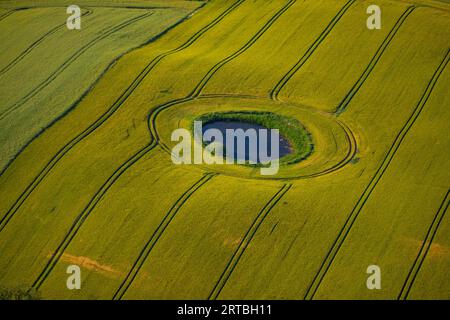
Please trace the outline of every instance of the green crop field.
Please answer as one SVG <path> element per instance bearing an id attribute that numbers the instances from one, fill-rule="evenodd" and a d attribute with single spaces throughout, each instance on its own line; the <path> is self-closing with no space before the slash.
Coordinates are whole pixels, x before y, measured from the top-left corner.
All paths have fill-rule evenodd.
<path id="1" fill-rule="evenodd" d="M 68 0 L 20 1 L 5 0 L 0 4 L 0 299 L 15 291 L 46 299 L 450 299 L 450 92 L 450 2 L 431 0 L 217 0 L 204 1 L 158 0 Z M 174 164 L 172 133 L 183 128 L 192 132 L 194 120 L 215 118 L 244 120 L 280 130 L 292 144 L 292 155 L 281 158 L 275 175 L 261 175 L 261 165 L 208 163 Z M 66 25 L 68 5 L 81 7 L 81 30 L 69 30 Z M 75 264 L 81 271 L 81 289 L 69 290 L 67 269 Z M 381 7 L 381 29 L 367 28 L 370 4 Z M 370 266 L 378 266 L 381 287 L 369 288 Z"/>

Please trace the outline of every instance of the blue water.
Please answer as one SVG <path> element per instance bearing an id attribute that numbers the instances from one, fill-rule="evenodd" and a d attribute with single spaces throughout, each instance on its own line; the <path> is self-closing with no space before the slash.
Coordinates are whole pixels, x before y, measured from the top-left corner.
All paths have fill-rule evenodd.
<path id="1" fill-rule="evenodd" d="M 224 146 L 226 146 L 226 129 L 242 129 L 245 131 L 249 129 L 255 129 L 258 142 L 257 155 L 253 155 L 258 159 L 257 162 L 260 163 L 259 152 L 259 129 L 264 129 L 268 130 L 267 141 L 267 153 L 272 161 L 276 159 L 276 158 L 280 158 L 291 153 L 292 149 L 287 139 L 286 139 L 279 133 L 279 156 L 277 157 L 271 155 L 271 134 L 270 129 L 260 125 L 252 123 L 236 121 L 213 121 L 203 125 L 203 133 L 209 129 L 218 129 L 222 133 L 224 141 Z M 241 160 L 250 160 L 250 151 L 248 139 L 246 141 L 246 146 L 244 152 L 239 153 L 236 146 L 235 147 L 233 161 Z M 224 150 L 224 155 L 226 155 L 226 150 Z"/>

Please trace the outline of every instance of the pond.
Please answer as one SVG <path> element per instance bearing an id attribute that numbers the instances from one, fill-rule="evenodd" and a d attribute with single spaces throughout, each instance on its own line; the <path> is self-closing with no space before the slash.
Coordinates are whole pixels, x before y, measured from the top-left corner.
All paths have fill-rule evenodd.
<path id="1" fill-rule="evenodd" d="M 256 155 L 251 153 L 249 139 L 246 139 L 245 150 L 238 150 L 237 146 L 234 149 L 234 156 L 233 160 L 236 161 L 240 160 L 259 159 L 256 161 L 260 164 L 259 151 L 260 130 L 267 130 L 267 149 L 262 153 L 267 155 L 271 160 L 275 160 L 291 153 L 292 152 L 292 148 L 288 140 L 279 133 L 279 153 L 278 157 L 272 156 L 271 151 L 271 130 L 261 125 L 253 123 L 234 120 L 225 121 L 221 120 L 216 120 L 204 124 L 202 128 L 203 134 L 209 129 L 218 129 L 222 134 L 224 141 L 224 146 L 227 145 L 227 129 L 235 130 L 240 129 L 246 131 L 253 128 L 256 132 L 257 144 Z M 224 147 L 224 154 L 226 154 L 226 148 Z M 236 144 L 236 138 L 234 138 L 234 144 Z M 253 152 L 255 152 L 255 148 L 253 148 Z"/>

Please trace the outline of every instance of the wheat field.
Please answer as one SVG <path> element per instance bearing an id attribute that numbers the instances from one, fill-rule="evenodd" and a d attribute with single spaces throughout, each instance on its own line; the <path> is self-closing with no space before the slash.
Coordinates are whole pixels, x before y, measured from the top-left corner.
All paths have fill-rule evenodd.
<path id="1" fill-rule="evenodd" d="M 3 48 L 0 61 L 0 288 L 34 290 L 44 299 L 450 299 L 450 200 L 449 73 L 450 3 L 430 0 L 376 0 L 382 11 L 382 29 L 372 31 L 366 27 L 367 9 L 373 0 L 288 0 L 134 1 L 80 0 L 82 30 L 66 30 L 66 0 L 39 1 L 1 1 L 0 6 L 0 37 Z M 171 132 L 179 128 L 189 129 L 194 119 L 211 112 L 270 112 L 298 120 L 310 134 L 314 148 L 308 157 L 294 163 L 282 163 L 276 176 L 260 176 L 258 168 L 244 165 L 175 165 L 171 160 Z M 80 265 L 82 290 L 66 290 L 67 266 Z M 372 264 L 381 267 L 381 290 L 368 290 L 366 268 Z"/>

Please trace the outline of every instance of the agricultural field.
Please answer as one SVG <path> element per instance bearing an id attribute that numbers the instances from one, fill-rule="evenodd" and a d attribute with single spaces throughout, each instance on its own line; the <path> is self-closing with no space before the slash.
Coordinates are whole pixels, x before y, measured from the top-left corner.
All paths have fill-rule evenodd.
<path id="1" fill-rule="evenodd" d="M 15 290 L 44 299 L 441 299 L 450 299 L 450 135 L 450 97 L 448 89 L 450 81 L 450 2 L 427 0 L 212 0 L 208 1 L 154 0 L 80 0 L 0 1 L 0 172 L 0 298 Z M 264 176 L 261 165 L 207 163 L 177 164 L 174 160 L 174 132 L 183 128 L 194 135 L 196 120 L 212 119 L 249 121 L 281 132 L 291 145 L 290 155 L 280 157 L 277 173 Z M 81 30 L 69 30 L 66 25 L 68 5 L 81 7 Z M 381 8 L 381 29 L 370 29 L 366 24 L 369 5 Z M 68 289 L 68 267 L 79 266 L 82 286 L 77 290 Z M 370 289 L 370 267 L 378 267 L 381 285 Z"/>

